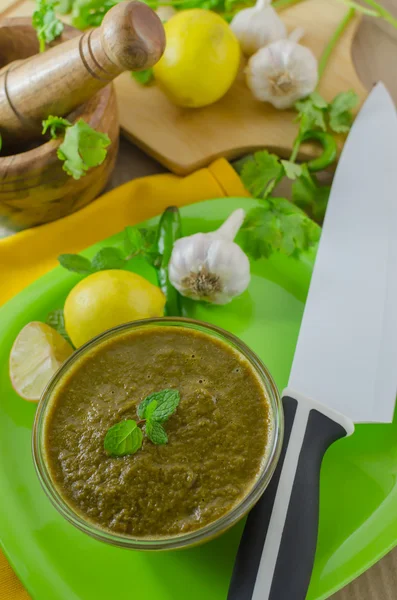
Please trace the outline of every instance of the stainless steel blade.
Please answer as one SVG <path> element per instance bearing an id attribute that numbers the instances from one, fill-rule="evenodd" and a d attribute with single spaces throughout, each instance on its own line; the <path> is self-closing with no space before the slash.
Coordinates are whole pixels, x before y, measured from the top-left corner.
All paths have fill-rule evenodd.
<path id="1" fill-rule="evenodd" d="M 372 91 L 356 119 L 343 150 L 333 183 L 322 234 L 289 381 L 289 388 L 344 414 L 356 422 L 392 421 L 397 388 L 397 114 L 392 100 L 383 84 L 379 83 Z"/>

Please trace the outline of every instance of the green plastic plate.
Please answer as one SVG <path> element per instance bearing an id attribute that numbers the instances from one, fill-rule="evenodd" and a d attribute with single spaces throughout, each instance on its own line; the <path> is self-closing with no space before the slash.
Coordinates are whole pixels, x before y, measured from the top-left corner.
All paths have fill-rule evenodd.
<path id="1" fill-rule="evenodd" d="M 80 277 L 57 268 L 34 283 L 0 309 L 0 533 L 2 548 L 34 600 L 121 600 L 132 598 L 146 600 L 225 600 L 242 527 L 241 523 L 218 539 L 195 549 L 163 553 L 146 553 L 115 548 L 90 538 L 62 519 L 47 499 L 36 478 L 31 457 L 31 432 L 36 406 L 23 401 L 12 390 L 8 375 L 8 357 L 13 340 L 23 325 L 33 320 L 44 320 L 50 310 L 61 307 L 66 295 Z M 359 426 L 352 437 L 336 443 L 325 455 L 321 477 L 321 511 L 318 550 L 308 600 L 322 600 L 349 582 L 397 544 L 397 424 Z M 186 314 L 221 326 L 240 337 L 257 352 L 269 368 L 281 390 L 287 382 L 310 278 L 313 256 L 307 256 L 299 261 L 281 256 L 252 263 L 252 281 L 247 292 L 226 307 L 206 306 L 191 302 L 185 304 Z M 182 208 L 184 235 L 214 229 L 237 207 L 251 208 L 257 201 L 239 198 L 214 200 Z M 155 282 L 154 272 L 141 261 L 137 261 L 132 269 Z M 109 240 L 86 251 L 89 257 Z M 121 243 L 122 235 L 111 237 L 111 243 Z"/>

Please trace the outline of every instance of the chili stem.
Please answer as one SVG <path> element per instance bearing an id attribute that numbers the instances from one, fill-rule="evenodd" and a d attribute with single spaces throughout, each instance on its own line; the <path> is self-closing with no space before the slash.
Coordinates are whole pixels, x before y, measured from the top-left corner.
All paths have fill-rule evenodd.
<path id="1" fill-rule="evenodd" d="M 328 63 L 329 58 L 341 36 L 355 14 L 355 8 L 350 8 L 345 15 L 338 26 L 335 31 L 324 50 L 320 59 L 318 68 L 319 78 L 321 78 L 325 70 Z"/>

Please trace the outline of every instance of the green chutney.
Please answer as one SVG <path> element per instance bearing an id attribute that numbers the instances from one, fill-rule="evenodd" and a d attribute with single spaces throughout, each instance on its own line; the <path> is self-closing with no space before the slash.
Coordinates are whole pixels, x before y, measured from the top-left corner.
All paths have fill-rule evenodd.
<path id="1" fill-rule="evenodd" d="M 200 529 L 231 511 L 249 493 L 259 476 L 272 436 L 272 412 L 263 385 L 250 364 L 242 355 L 224 342 L 202 332 L 182 327 L 153 327 L 121 333 L 105 340 L 81 356 L 71 367 L 55 388 L 45 418 L 43 443 L 44 455 L 53 483 L 67 504 L 86 520 L 108 531 L 141 539 L 166 538 Z M 136 407 L 146 396 L 166 388 L 180 390 L 181 399 L 177 410 L 164 425 L 170 441 L 165 445 L 155 445 L 145 437 L 141 449 L 132 455 L 112 459 L 104 449 L 104 438 L 110 427 L 124 419 L 138 420 Z"/>

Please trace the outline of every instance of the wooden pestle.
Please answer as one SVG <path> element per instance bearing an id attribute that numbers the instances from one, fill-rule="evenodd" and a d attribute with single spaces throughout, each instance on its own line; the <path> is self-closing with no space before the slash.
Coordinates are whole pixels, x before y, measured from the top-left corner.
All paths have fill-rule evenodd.
<path id="1" fill-rule="evenodd" d="M 165 35 L 161 21 L 152 9 L 140 2 L 120 2 L 107 13 L 100 28 L 92 30 L 22 61 L 15 62 L 0 71 L 0 131 L 5 145 L 9 144 L 13 146 L 40 138 L 42 127 L 42 120 L 50 115 L 65 116 L 87 100 L 125 70 L 141 70 L 151 67 L 160 59 L 165 47 Z"/>

